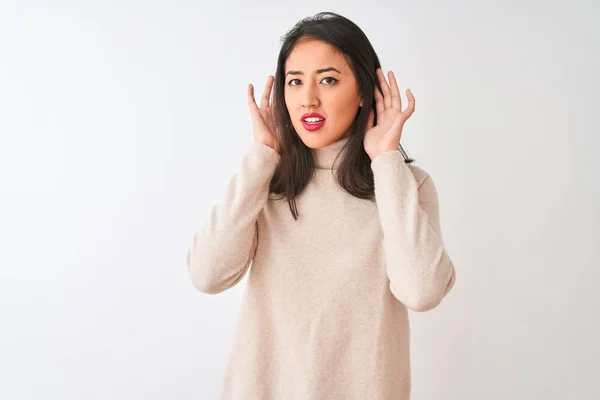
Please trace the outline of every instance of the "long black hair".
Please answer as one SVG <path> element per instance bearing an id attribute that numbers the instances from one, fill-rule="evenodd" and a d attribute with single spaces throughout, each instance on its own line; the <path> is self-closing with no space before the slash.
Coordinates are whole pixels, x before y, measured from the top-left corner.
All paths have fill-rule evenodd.
<path id="1" fill-rule="evenodd" d="M 281 39 L 282 45 L 279 53 L 273 89 L 272 113 L 277 129 L 277 136 L 281 151 L 281 158 L 270 184 L 269 192 L 287 199 L 293 217 L 297 220 L 298 212 L 295 199 L 306 187 L 316 171 L 310 148 L 305 145 L 293 127 L 285 102 L 284 94 L 285 82 L 285 63 L 291 52 L 299 40 L 318 40 L 330 45 L 336 51 L 343 55 L 355 75 L 359 90 L 363 98 L 363 107 L 360 107 L 351 128 L 351 135 L 342 150 L 344 157 L 337 168 L 336 177 L 338 183 L 345 191 L 358 198 L 374 200 L 374 179 L 371 167 L 371 160 L 364 149 L 363 140 L 371 107 L 375 112 L 374 126 L 377 124 L 374 91 L 376 87 L 383 93 L 376 74 L 376 69 L 380 67 L 379 58 L 365 34 L 355 23 L 337 13 L 329 12 L 322 12 L 310 17 L 304 18 L 295 24 Z M 398 148 L 407 164 L 414 162 L 399 143 Z"/>

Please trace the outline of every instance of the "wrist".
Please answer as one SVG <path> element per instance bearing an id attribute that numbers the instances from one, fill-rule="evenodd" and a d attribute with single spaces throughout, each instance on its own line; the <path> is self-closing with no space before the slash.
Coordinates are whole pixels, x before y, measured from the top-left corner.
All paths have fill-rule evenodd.
<path id="1" fill-rule="evenodd" d="M 387 152 L 395 151 L 399 150 L 397 148 L 393 148 L 389 147 L 391 148 L 384 148 L 377 151 L 371 154 L 369 154 L 371 161 L 380 155 Z"/>

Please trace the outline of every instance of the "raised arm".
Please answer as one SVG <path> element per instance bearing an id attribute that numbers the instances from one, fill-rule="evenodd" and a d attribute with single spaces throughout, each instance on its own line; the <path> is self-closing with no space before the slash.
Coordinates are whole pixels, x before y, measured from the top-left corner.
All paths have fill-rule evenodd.
<path id="1" fill-rule="evenodd" d="M 191 279 L 195 287 L 202 292 L 212 294 L 219 293 L 233 286 L 243 278 L 254 256 L 258 241 L 257 218 L 267 201 L 269 192 L 269 184 L 280 158 L 280 154 L 272 148 L 262 143 L 252 142 L 249 150 L 244 156 L 240 170 L 231 178 L 222 201 L 213 207 L 209 217 L 203 228 L 194 234 L 192 243 L 187 254 L 187 262 Z"/>
<path id="2" fill-rule="evenodd" d="M 258 216 L 268 200 L 269 185 L 281 157 L 280 147 L 271 107 L 270 100 L 274 77 L 270 74 L 267 79 L 259 107 L 255 101 L 253 84 L 247 86 L 247 99 L 253 126 L 253 141 L 242 162 L 241 169 L 230 181 L 224 199 L 213 207 L 210 217 L 203 228 L 194 235 L 193 241 L 187 255 L 188 268 L 194 286 L 203 292 L 213 294 L 221 292 L 235 285 L 244 277 L 257 249 L 259 235 L 257 221 Z"/>
<path id="3" fill-rule="evenodd" d="M 395 297 L 413 311 L 426 311 L 436 307 L 453 286 L 456 278 L 454 266 L 444 247 L 439 220 L 438 198 L 435 186 L 429 174 L 415 166 L 415 174 L 405 163 L 401 153 L 396 150 L 382 153 L 373 159 L 371 165 L 374 175 L 374 182 L 376 199 L 380 221 L 384 235 L 384 247 L 387 263 L 387 271 L 390 281 L 390 288 Z"/>

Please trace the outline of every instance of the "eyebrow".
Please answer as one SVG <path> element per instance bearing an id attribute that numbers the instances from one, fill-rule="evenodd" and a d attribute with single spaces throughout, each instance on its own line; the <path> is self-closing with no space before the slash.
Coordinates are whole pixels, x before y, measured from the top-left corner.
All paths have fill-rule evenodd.
<path id="1" fill-rule="evenodd" d="M 329 68 L 325 68 L 316 70 L 317 75 L 318 74 L 330 71 L 334 71 L 340 74 L 342 73 L 334 67 L 327 67 Z M 303 75 L 303 72 L 294 70 L 291 70 L 287 72 L 285 76 L 290 75 Z"/>

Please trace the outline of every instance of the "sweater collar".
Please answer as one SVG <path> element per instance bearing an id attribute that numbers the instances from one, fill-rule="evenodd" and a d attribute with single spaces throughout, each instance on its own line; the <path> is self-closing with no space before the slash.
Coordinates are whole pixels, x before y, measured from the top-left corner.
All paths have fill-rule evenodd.
<path id="1" fill-rule="evenodd" d="M 340 139 L 325 146 L 318 148 L 310 148 L 315 164 L 315 168 L 320 169 L 337 169 L 340 163 L 343 156 L 337 157 L 339 159 L 335 160 L 338 155 L 341 151 L 344 146 L 349 140 L 350 136 L 348 136 Z M 336 162 L 334 167 L 334 161 Z"/>

